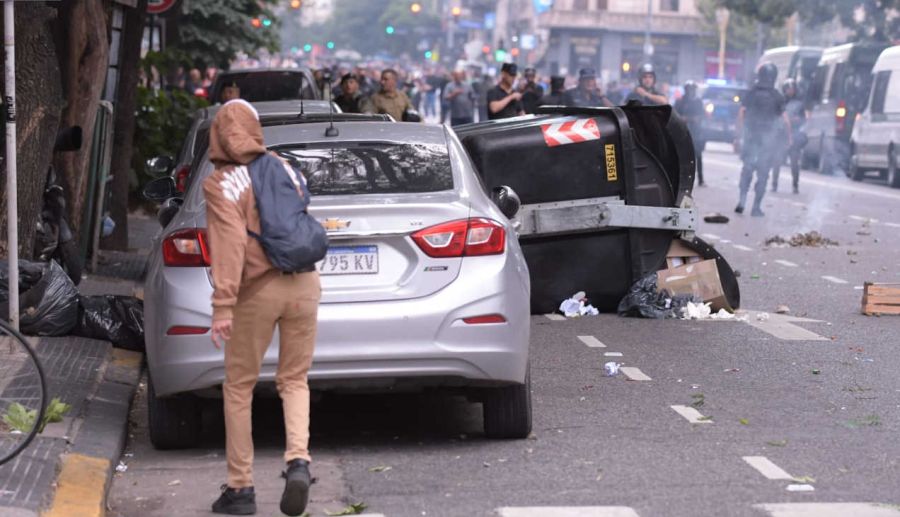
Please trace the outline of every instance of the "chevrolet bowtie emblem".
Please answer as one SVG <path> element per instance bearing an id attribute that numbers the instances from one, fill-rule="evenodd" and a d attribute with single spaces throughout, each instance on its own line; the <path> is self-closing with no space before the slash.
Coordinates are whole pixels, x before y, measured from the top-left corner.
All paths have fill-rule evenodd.
<path id="1" fill-rule="evenodd" d="M 333 231 L 344 230 L 350 227 L 351 222 L 335 218 L 326 218 L 322 224 L 327 231 Z"/>

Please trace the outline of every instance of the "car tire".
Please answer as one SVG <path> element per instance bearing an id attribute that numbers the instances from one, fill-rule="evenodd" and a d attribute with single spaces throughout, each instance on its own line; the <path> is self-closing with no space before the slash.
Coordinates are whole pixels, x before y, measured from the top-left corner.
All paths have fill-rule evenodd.
<path id="1" fill-rule="evenodd" d="M 817 170 L 819 174 L 826 175 L 833 175 L 832 153 L 826 148 L 826 140 L 823 134 L 820 139 L 819 153 L 818 157 Z"/>
<path id="2" fill-rule="evenodd" d="M 201 415 L 198 400 L 194 396 L 186 394 L 160 398 L 156 396 L 152 380 L 148 378 L 148 392 L 147 396 L 148 412 L 148 422 L 150 441 L 155 448 L 161 450 L 182 449 L 195 447 L 199 444 L 201 432 Z"/>
<path id="3" fill-rule="evenodd" d="M 530 367 L 529 365 L 524 384 L 518 384 L 496 388 L 487 389 L 483 401 L 483 414 L 485 435 L 489 438 L 496 439 L 523 439 L 528 437 L 532 429 L 532 413 Z"/>
<path id="4" fill-rule="evenodd" d="M 866 171 L 857 165 L 858 159 L 855 155 L 856 151 L 855 146 L 851 144 L 851 153 L 849 161 L 849 165 L 847 171 L 847 176 L 852 180 L 858 182 L 863 181 Z"/>
<path id="5" fill-rule="evenodd" d="M 889 187 L 900 189 L 900 164 L 898 164 L 898 159 L 895 146 L 891 145 L 888 152 L 888 165 L 886 177 Z"/>

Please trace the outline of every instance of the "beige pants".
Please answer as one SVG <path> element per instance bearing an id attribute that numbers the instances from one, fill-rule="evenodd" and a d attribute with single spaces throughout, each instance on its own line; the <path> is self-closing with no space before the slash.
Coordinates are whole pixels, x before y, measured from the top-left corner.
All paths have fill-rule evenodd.
<path id="1" fill-rule="evenodd" d="M 318 305 L 321 294 L 318 272 L 289 275 L 271 272 L 255 284 L 242 289 L 235 307 L 231 340 L 225 346 L 226 379 L 223 386 L 228 472 L 228 485 L 233 488 L 253 486 L 252 469 L 254 452 L 252 435 L 251 410 L 254 389 L 265 353 L 272 339 L 277 323 L 280 337 L 276 386 L 282 400 L 286 434 L 285 462 L 298 458 L 310 460 L 308 448 L 310 399 L 307 376 L 312 361 L 316 331 Z"/>

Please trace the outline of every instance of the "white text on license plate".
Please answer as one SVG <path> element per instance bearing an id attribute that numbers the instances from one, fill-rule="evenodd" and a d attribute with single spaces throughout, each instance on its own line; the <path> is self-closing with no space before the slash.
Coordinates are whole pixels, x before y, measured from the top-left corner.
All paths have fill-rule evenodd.
<path id="1" fill-rule="evenodd" d="M 318 265 L 319 272 L 323 275 L 368 274 L 377 274 L 379 269 L 378 258 L 378 247 L 374 245 L 368 246 L 337 246 L 329 248 L 326 256 Z"/>

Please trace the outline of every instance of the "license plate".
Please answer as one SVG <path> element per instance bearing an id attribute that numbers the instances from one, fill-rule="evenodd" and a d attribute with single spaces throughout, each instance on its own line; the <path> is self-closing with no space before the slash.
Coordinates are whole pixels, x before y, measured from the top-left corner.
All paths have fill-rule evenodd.
<path id="1" fill-rule="evenodd" d="M 329 248 L 325 258 L 317 266 L 320 274 L 327 275 L 377 274 L 379 270 L 378 253 L 378 246 L 372 245 L 370 246 L 337 246 Z"/>

